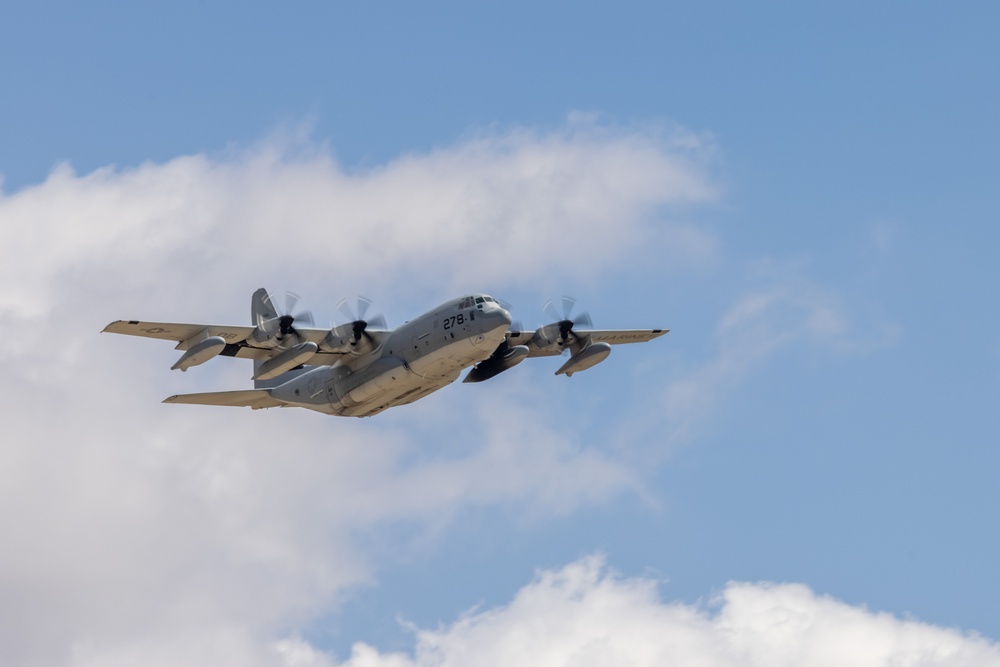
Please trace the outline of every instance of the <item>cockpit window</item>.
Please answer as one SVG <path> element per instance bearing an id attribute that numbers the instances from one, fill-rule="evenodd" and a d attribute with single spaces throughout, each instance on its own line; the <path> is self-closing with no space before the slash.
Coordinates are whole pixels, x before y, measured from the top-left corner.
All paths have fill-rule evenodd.
<path id="1" fill-rule="evenodd" d="M 494 300 L 492 297 L 486 296 L 483 298 L 488 302 L 494 302 Z"/>
<path id="2" fill-rule="evenodd" d="M 482 297 L 476 297 L 476 302 L 477 304 L 481 304 L 484 303 L 484 298 Z"/>

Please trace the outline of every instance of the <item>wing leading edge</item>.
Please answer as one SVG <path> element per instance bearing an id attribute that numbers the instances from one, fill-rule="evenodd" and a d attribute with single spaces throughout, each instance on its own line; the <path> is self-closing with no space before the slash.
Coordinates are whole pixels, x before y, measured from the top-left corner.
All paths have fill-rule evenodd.
<path id="1" fill-rule="evenodd" d="M 145 322 L 132 320 L 118 320 L 107 325 L 102 332 L 169 340 L 183 344 L 188 341 L 203 333 L 205 337 L 216 336 L 223 338 L 229 344 L 236 344 L 243 341 L 255 331 L 253 326 L 225 325 L 213 325 L 178 323 Z M 178 346 L 178 349 L 186 349 L 187 346 Z"/>
<path id="2" fill-rule="evenodd" d="M 246 341 L 255 332 L 255 327 L 242 325 L 213 325 L 181 323 L 148 322 L 132 320 L 118 320 L 107 325 L 101 332 L 168 340 L 176 342 L 175 350 L 186 350 L 201 340 L 210 337 L 220 337 L 227 343 L 220 356 L 255 359 L 268 359 L 274 352 L 274 348 L 255 347 Z M 330 352 L 321 350 L 308 360 L 308 365 L 333 365 L 345 356 L 343 352 Z M 302 341 L 309 341 L 320 344 L 329 333 L 327 329 L 304 328 L 295 328 Z M 373 329 L 367 331 L 373 341 L 373 346 L 378 347 L 388 332 Z"/>

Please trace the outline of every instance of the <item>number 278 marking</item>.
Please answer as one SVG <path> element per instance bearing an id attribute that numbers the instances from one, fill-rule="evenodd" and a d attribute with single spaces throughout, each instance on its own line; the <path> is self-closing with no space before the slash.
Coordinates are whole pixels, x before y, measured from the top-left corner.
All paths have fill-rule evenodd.
<path id="1" fill-rule="evenodd" d="M 463 324 L 465 320 L 464 314 L 460 313 L 459 314 L 444 318 L 443 323 L 443 329 L 447 330 L 454 327 L 454 326 Z"/>

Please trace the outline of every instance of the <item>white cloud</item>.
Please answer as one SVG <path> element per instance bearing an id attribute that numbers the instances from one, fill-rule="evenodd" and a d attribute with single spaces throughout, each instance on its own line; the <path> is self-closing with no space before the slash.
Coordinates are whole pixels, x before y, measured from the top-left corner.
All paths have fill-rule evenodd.
<path id="1" fill-rule="evenodd" d="M 319 147 L 268 143 L 219 160 L 199 155 L 125 169 L 108 168 L 77 176 L 67 164 L 56 168 L 46 182 L 0 198 L 0 247 L 17 260 L 0 267 L 0 277 L 9 288 L 0 296 L 0 309 L 31 317 L 55 306 L 70 281 L 86 280 L 91 294 L 155 295 L 159 307 L 203 299 L 213 304 L 242 299 L 259 284 L 327 285 L 328 297 L 393 290 L 405 298 L 435 287 L 441 293 L 463 292 L 475 285 L 534 285 L 585 265 L 594 274 L 614 266 L 626 251 L 639 249 L 656 232 L 671 256 L 707 259 L 715 245 L 710 235 L 660 215 L 661 208 L 712 200 L 715 191 L 706 174 L 703 141 L 689 134 L 601 127 L 584 121 L 548 135 L 518 129 L 502 135 L 486 135 L 430 154 L 407 156 L 370 171 L 348 172 Z"/>
<path id="2" fill-rule="evenodd" d="M 534 582 L 520 590 L 508 605 L 467 614 L 446 628 L 417 631 L 413 654 L 382 654 L 370 645 L 356 644 L 344 667 L 440 667 L 475 664 L 485 667 L 529 664 L 538 666 L 631 665 L 635 666 L 694 665 L 702 667 L 856 666 L 861 667 L 986 667 L 1000 664 L 1000 646 L 978 636 L 872 611 L 815 594 L 803 585 L 730 583 L 710 606 L 662 601 L 655 580 L 622 577 L 606 570 L 601 559 L 593 556 L 556 571 L 541 571 Z"/>
<path id="3" fill-rule="evenodd" d="M 638 486 L 633 470 L 583 443 L 581 432 L 552 424 L 544 405 L 513 395 L 503 416 L 470 399 L 479 432 L 468 448 L 426 455 L 428 419 L 452 428 L 463 415 L 405 413 L 379 420 L 333 419 L 300 411 L 250 411 L 160 405 L 159 399 L 174 392 L 242 386 L 250 370 L 239 362 L 199 367 L 184 375 L 166 371 L 176 354 L 164 343 L 97 334 L 109 320 L 120 318 L 245 321 L 250 291 L 259 286 L 322 284 L 315 302 L 361 291 L 392 294 L 401 303 L 412 297 L 459 292 L 482 285 L 521 285 L 554 280 L 553 271 L 585 263 L 596 276 L 650 232 L 672 234 L 661 208 L 709 199 L 713 191 L 694 149 L 653 132 L 581 124 L 548 135 L 522 131 L 480 138 L 428 155 L 403 158 L 366 173 L 348 173 L 321 148 L 270 144 L 223 158 L 192 156 L 126 169 L 107 168 L 83 176 L 62 165 L 42 184 L 0 197 L 0 323 L 8 334 L 0 353 L 5 434 L 0 467 L 0 663 L 25 665 L 92 664 L 307 664 L 327 660 L 300 641 L 273 642 L 333 605 L 347 591 L 371 581 L 380 556 L 363 551 L 358 535 L 404 521 L 432 530 L 465 505 L 509 503 L 542 515 L 565 512 Z M 677 226 L 680 250 L 689 243 L 704 255 L 712 238 Z"/>
<path id="4" fill-rule="evenodd" d="M 3 387 L 0 398 L 11 410 L 4 423 L 9 436 L 0 452 L 0 530 L 6 546 L 0 553 L 0 657 L 5 664 L 72 664 L 67 652 L 105 664 L 120 654 L 122 665 L 154 645 L 166 664 L 193 664 L 188 645 L 204 646 L 204 663 L 227 664 L 235 643 L 244 642 L 243 652 L 262 652 L 273 638 L 337 604 L 342 595 L 374 578 L 372 563 L 389 555 L 364 551 L 364 534 L 386 531 L 401 520 L 436 531 L 465 506 L 506 503 L 538 515 L 566 512 L 635 486 L 632 472 L 581 441 L 578 434 L 556 431 L 544 413 L 514 400 L 503 412 L 517 427 L 487 414 L 473 420 L 480 438 L 465 441 L 464 451 L 420 452 L 435 440 L 412 435 L 413 419 L 390 422 L 339 420 L 297 411 L 251 412 L 161 406 L 144 381 L 123 371 L 116 387 L 79 384 L 80 397 L 43 381 Z M 405 549 L 407 538 L 387 534 L 377 541 L 390 550 Z M 96 363 L 77 363 L 81 379 L 95 376 Z M 470 420 L 444 419 L 436 427 L 451 431 Z"/>
<path id="5" fill-rule="evenodd" d="M 333 419 L 300 411 L 248 411 L 159 405 L 169 393 L 240 386 L 250 372 L 237 362 L 200 367 L 184 375 L 166 372 L 176 355 L 166 344 L 96 334 L 111 318 L 246 321 L 250 291 L 262 285 L 293 287 L 321 314 L 319 304 L 359 292 L 395 300 L 398 313 L 414 314 L 428 298 L 482 288 L 527 286 L 548 294 L 567 271 L 607 276 L 623 262 L 691 265 L 716 261 L 716 238 L 663 212 L 715 197 L 704 163 L 711 146 L 685 132 L 599 127 L 584 120 L 547 135 L 524 130 L 480 137 L 427 155 L 413 155 L 362 173 L 345 170 L 321 147 L 273 142 L 221 158 L 201 156 L 79 175 L 62 165 L 43 183 L 0 198 L 0 323 L 9 334 L 0 352 L 5 428 L 0 470 L 0 664 L 327 665 L 333 660 L 291 633 L 376 576 L 379 555 L 364 552 L 359 536 L 405 520 L 433 533 L 465 506 L 503 503 L 542 516 L 567 512 L 626 491 L 643 493 L 638 468 L 585 444 L 584 426 L 555 422 L 542 393 L 510 384 L 500 410 L 467 392 L 458 413 L 433 401 L 373 420 Z M 651 582 L 613 578 L 591 561 L 543 575 L 508 607 L 470 616 L 437 633 L 421 633 L 415 658 L 359 646 L 350 664 L 409 664 L 495 655 L 544 664 L 545 655 L 566 663 L 661 655 L 655 636 L 663 622 L 690 626 L 687 643 L 711 653 L 730 601 L 717 613 L 659 602 Z M 844 340 L 844 318 L 835 298 L 811 286 L 781 284 L 745 295 L 720 322 L 717 357 L 669 390 L 666 406 L 678 429 L 692 428 L 721 392 L 775 351 L 798 340 Z M 427 433 L 466 422 L 474 417 L 478 437 L 465 449 L 447 448 Z M 603 609 L 617 610 L 622 622 L 606 621 L 630 641 L 594 631 Z M 490 654 L 465 653 L 496 638 L 506 637 Z M 750 587 L 764 595 L 793 589 Z"/>

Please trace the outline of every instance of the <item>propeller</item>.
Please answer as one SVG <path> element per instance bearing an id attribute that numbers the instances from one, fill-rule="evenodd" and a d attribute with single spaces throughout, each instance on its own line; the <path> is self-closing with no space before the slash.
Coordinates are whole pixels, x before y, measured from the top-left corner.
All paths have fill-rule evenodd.
<path id="1" fill-rule="evenodd" d="M 592 327 L 592 321 L 589 315 L 585 312 L 572 317 L 572 313 L 576 302 L 572 297 L 562 296 L 562 312 L 560 313 L 553 301 L 548 299 L 543 306 L 543 310 L 548 316 L 557 321 L 551 324 L 542 327 L 538 330 L 546 340 L 564 345 L 571 334 L 576 338 L 580 338 L 575 329 L 579 326 Z"/>
<path id="2" fill-rule="evenodd" d="M 351 345 L 356 345 L 363 337 L 374 346 L 377 342 L 367 330 L 370 325 L 377 329 L 386 329 L 386 320 L 380 313 L 367 320 L 365 315 L 372 304 L 370 299 L 358 295 L 356 310 L 352 310 L 347 299 L 342 299 L 336 307 L 351 321 L 347 324 L 339 326 L 336 330 L 349 326 L 352 337 Z"/>
<path id="3" fill-rule="evenodd" d="M 314 323 L 313 314 L 309 311 L 303 311 L 296 314 L 291 314 L 300 298 L 297 294 L 289 291 L 285 293 L 285 308 L 280 312 L 268 294 L 264 301 L 271 306 L 278 317 L 262 322 L 262 327 L 269 329 L 276 323 L 278 328 L 277 336 L 280 341 L 291 335 L 301 342 L 302 336 L 293 324 L 298 321 L 310 326 Z"/>

